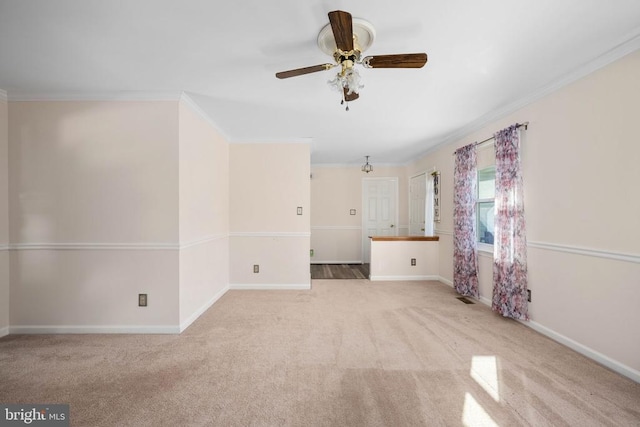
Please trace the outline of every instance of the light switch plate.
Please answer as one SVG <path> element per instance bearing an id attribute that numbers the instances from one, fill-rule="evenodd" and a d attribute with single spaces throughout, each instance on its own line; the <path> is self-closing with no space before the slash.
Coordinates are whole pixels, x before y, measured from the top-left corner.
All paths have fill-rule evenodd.
<path id="1" fill-rule="evenodd" d="M 301 207 L 297 207 L 297 215 L 302 215 L 303 213 L 303 208 Z"/>

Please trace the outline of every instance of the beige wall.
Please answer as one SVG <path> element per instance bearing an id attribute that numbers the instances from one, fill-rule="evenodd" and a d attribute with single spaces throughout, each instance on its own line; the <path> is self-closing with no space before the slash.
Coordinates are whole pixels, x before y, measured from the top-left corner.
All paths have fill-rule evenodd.
<path id="1" fill-rule="evenodd" d="M 254 144 L 231 144 L 230 152 L 230 287 L 237 288 L 308 288 L 310 284 L 309 253 L 310 223 L 310 149 L 308 144 L 296 143 L 258 143 Z M 252 273 L 255 264 L 260 265 L 260 273 Z M 303 215 L 297 215 L 297 207 L 302 207 Z"/>
<path id="2" fill-rule="evenodd" d="M 181 329 L 185 328 L 221 296 L 228 289 L 229 277 L 229 243 L 228 239 L 229 219 L 229 144 L 209 122 L 200 115 L 188 99 L 184 97 L 179 106 L 179 192 L 180 280 L 179 288 L 180 300 L 180 321 Z"/>
<path id="3" fill-rule="evenodd" d="M 368 174 L 363 173 L 359 166 L 312 166 L 311 193 L 311 246 L 314 251 L 314 255 L 311 260 L 312 263 L 358 263 L 363 262 L 362 240 L 362 179 L 367 178 L 394 177 L 398 178 L 398 235 L 408 235 L 408 178 L 404 167 L 378 166 L 374 164 L 374 171 Z M 356 209 L 356 215 L 350 215 L 350 209 Z"/>
<path id="4" fill-rule="evenodd" d="M 8 246 L 9 242 L 8 205 L 9 198 L 8 193 L 8 108 L 5 91 L 0 90 L 0 337 L 9 334 L 9 257 Z"/>
<path id="5" fill-rule="evenodd" d="M 440 275 L 449 283 L 452 279 L 452 221 L 453 151 L 459 147 L 488 137 L 496 131 L 516 122 L 530 121 L 529 130 L 523 132 L 522 161 L 524 178 L 528 247 L 531 326 L 628 375 L 640 378 L 640 341 L 634 331 L 629 336 L 629 326 L 640 324 L 640 255 L 638 243 L 640 239 L 640 199 L 638 195 L 640 147 L 635 126 L 640 96 L 640 52 L 636 52 L 500 120 L 495 121 L 461 140 L 444 146 L 409 166 L 409 172 L 435 166 L 442 174 L 442 222 L 435 227 L 440 233 Z M 491 254 L 480 254 L 480 293 L 485 302 L 491 299 Z"/>
<path id="6" fill-rule="evenodd" d="M 11 333 L 83 333 L 114 332 L 131 333 L 178 332 L 178 263 L 176 251 L 152 250 L 11 250 Z M 137 307 L 138 293 L 148 293 L 148 308 Z"/>
<path id="7" fill-rule="evenodd" d="M 10 226 L 12 243 L 113 243 L 164 243 L 178 241 L 177 182 L 177 102 L 10 102 L 9 129 L 11 174 Z"/>
<path id="8" fill-rule="evenodd" d="M 134 326 L 150 332 L 178 325 L 178 161 L 178 102 L 76 102 L 9 102 L 10 221 L 11 259 L 11 329 L 18 331 L 66 331 L 119 330 Z M 149 305 L 145 308 L 137 307 L 137 293 L 148 293 Z"/>
<path id="9" fill-rule="evenodd" d="M 437 241 L 371 241 L 371 254 L 370 277 L 371 281 L 398 280 L 439 280 L 439 266 L 438 261 L 439 253 Z M 412 258 L 416 260 L 415 265 L 411 265 Z"/>

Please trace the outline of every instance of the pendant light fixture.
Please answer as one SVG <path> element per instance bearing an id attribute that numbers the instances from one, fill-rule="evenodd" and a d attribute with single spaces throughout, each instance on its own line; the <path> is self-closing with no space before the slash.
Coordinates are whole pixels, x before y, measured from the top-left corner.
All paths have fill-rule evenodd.
<path id="1" fill-rule="evenodd" d="M 361 167 L 362 172 L 368 173 L 373 171 L 373 167 L 372 166 L 369 162 L 369 155 L 365 156 L 366 160 L 366 163 Z"/>

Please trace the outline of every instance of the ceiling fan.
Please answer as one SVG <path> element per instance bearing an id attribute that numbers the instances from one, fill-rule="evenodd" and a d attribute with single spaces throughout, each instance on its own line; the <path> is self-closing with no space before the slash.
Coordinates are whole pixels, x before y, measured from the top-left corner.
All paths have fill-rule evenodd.
<path id="1" fill-rule="evenodd" d="M 427 63 L 427 53 L 417 53 L 365 56 L 360 55 L 371 45 L 375 36 L 375 30 L 369 22 L 361 19 L 354 19 L 349 12 L 337 10 L 328 13 L 330 23 L 321 30 L 318 36 L 318 45 L 324 52 L 333 57 L 336 63 L 327 63 L 275 73 L 277 78 L 282 79 L 328 70 L 339 66 L 340 70 L 335 77 L 329 84 L 338 89 L 342 94 L 342 103 L 359 99 L 359 90 L 363 87 L 360 83 L 360 75 L 354 67 L 357 63 L 366 68 L 421 68 Z M 345 110 L 349 110 L 348 103 Z"/>

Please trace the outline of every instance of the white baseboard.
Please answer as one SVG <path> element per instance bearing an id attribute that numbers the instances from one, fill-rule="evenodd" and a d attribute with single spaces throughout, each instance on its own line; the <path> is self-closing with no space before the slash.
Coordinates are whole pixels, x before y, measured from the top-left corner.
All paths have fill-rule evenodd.
<path id="1" fill-rule="evenodd" d="M 333 260 L 311 260 L 311 264 L 363 264 L 363 260 L 348 260 L 344 261 L 344 260 L 339 261 Z"/>
<path id="2" fill-rule="evenodd" d="M 523 321 L 517 320 L 522 324 L 575 351 L 636 382 L 640 383 L 640 371 L 636 370 L 610 358 L 590 348 L 554 331 L 534 321 Z M 490 307 L 492 302 L 491 299 L 481 296 L 480 302 Z M 439 276 L 439 281 L 453 287 L 453 283 L 447 279 Z"/>
<path id="3" fill-rule="evenodd" d="M 121 326 L 81 326 L 59 325 L 30 325 L 26 326 L 10 326 L 9 333 L 12 334 L 180 334 L 180 329 L 178 325 Z"/>
<path id="4" fill-rule="evenodd" d="M 217 293 L 208 301 L 204 304 L 189 317 L 185 321 L 180 324 L 180 334 L 185 330 L 196 320 L 205 312 L 218 300 L 230 289 L 228 285 L 221 290 Z"/>
<path id="5" fill-rule="evenodd" d="M 565 336 L 554 331 L 534 321 L 518 321 L 522 324 L 529 327 L 559 343 L 564 345 L 581 354 L 632 380 L 640 384 L 640 371 L 636 370 L 606 356 Z"/>
<path id="6" fill-rule="evenodd" d="M 432 275 L 416 275 L 414 276 L 370 276 L 370 281 L 422 281 L 433 280 L 438 281 L 440 276 Z"/>
<path id="7" fill-rule="evenodd" d="M 232 290 L 311 290 L 311 283 L 308 284 L 232 284 L 228 287 Z"/>
<path id="8" fill-rule="evenodd" d="M 441 276 L 438 276 L 437 280 L 444 284 L 449 285 L 447 286 L 453 287 L 453 282 Z"/>
<path id="9" fill-rule="evenodd" d="M 492 303 L 492 300 L 481 295 L 479 299 L 480 302 L 490 307 L 491 307 Z"/>
<path id="10" fill-rule="evenodd" d="M 0 337 L 10 334 L 180 334 L 219 299 L 223 296 L 230 287 L 227 286 L 217 293 L 211 300 L 206 303 L 179 326 L 168 325 L 150 326 L 94 326 L 46 325 L 14 326 L 0 329 Z"/>
<path id="11" fill-rule="evenodd" d="M 10 329 L 7 325 L 7 327 L 0 328 L 0 338 L 4 337 L 5 336 L 9 335 L 10 331 Z"/>

